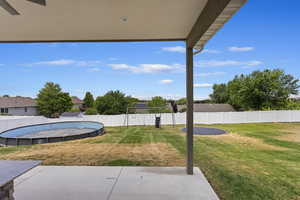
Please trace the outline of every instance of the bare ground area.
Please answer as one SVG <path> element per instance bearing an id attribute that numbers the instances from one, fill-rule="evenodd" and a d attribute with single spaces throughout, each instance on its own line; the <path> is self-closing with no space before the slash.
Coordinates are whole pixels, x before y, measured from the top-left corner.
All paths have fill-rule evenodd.
<path id="1" fill-rule="evenodd" d="M 278 137 L 280 139 L 288 141 L 296 142 L 300 142 L 300 132 L 299 127 L 295 126 L 297 127 L 293 127 L 287 128 L 283 130 L 286 133 L 282 136 Z"/>

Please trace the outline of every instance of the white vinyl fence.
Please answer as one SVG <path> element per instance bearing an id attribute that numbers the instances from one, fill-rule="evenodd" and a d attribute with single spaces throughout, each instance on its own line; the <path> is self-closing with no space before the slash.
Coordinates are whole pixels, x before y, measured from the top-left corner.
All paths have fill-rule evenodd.
<path id="1" fill-rule="evenodd" d="M 194 113 L 194 124 L 225 124 L 248 123 L 278 122 L 300 122 L 300 111 L 290 111 L 265 111 L 243 112 L 210 112 L 206 113 L 204 112 Z M 75 117 L 62 117 L 58 119 L 48 119 L 40 116 L 28 117 L 14 117 L 0 116 L 0 132 L 10 129 L 22 126 L 36 124 L 64 121 L 93 121 L 102 122 L 106 126 L 127 126 L 127 115 L 89 115 L 91 116 Z M 128 125 L 154 125 L 155 121 L 155 114 L 129 114 L 128 117 Z M 161 123 L 164 125 L 172 125 L 173 121 L 177 124 L 186 124 L 186 113 L 178 113 L 174 114 L 170 113 L 162 113 L 161 116 Z"/>

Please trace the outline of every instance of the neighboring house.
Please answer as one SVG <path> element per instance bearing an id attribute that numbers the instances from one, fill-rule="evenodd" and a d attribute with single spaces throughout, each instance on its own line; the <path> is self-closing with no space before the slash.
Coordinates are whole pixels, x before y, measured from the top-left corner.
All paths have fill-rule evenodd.
<path id="1" fill-rule="evenodd" d="M 148 101 L 142 101 L 135 103 L 135 105 L 134 106 L 130 108 L 129 113 L 144 114 L 149 113 L 149 112 L 151 109 L 152 108 L 148 106 Z M 165 107 L 165 108 L 170 110 L 171 112 L 173 109 L 173 108 L 170 102 L 167 102 L 166 106 Z"/>
<path id="2" fill-rule="evenodd" d="M 145 101 L 146 102 L 142 102 L 134 103 L 136 104 L 127 111 L 130 113 L 135 113 L 139 114 L 148 113 L 149 111 L 148 103 Z"/>
<path id="3" fill-rule="evenodd" d="M 37 107 L 36 102 L 34 99 L 27 97 L 0 97 L 0 113 L 3 114 L 18 116 L 33 116 L 38 115 Z"/>
<path id="4" fill-rule="evenodd" d="M 229 104 L 199 104 L 195 103 L 194 106 L 194 112 L 235 112 L 236 110 Z M 186 109 L 186 105 L 178 105 L 178 109 L 179 111 L 184 110 Z"/>
<path id="5" fill-rule="evenodd" d="M 72 98 L 73 108 L 74 109 L 82 109 L 83 105 L 83 101 L 77 97 L 75 96 L 70 97 Z"/>

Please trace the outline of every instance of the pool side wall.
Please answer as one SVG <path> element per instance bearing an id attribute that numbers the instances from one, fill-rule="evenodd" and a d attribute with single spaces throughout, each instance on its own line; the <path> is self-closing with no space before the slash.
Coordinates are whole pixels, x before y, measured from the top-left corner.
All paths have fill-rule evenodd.
<path id="1" fill-rule="evenodd" d="M 101 135 L 102 135 L 105 133 L 104 129 L 104 125 L 101 123 L 97 122 L 97 123 L 102 124 L 102 128 L 98 130 L 91 132 L 76 135 L 72 135 L 60 137 L 51 137 L 31 138 L 15 138 L 1 137 L 1 134 L 0 137 L 0 145 L 9 146 L 29 145 L 40 144 L 51 143 L 67 141 L 73 140 L 82 139 L 90 137 L 95 137 Z M 32 126 L 43 125 L 41 124 L 38 124 L 34 125 L 29 125 Z M 17 127 L 19 128 L 14 128 L 16 129 L 21 128 L 23 127 Z M 52 123 L 45 123 L 48 124 L 54 124 Z M 60 123 L 65 123 L 63 122 L 57 122 Z M 29 127 L 27 126 L 22 126 L 25 127 Z M 73 122 L 77 122 L 79 121 L 75 121 Z M 69 122 L 71 121 L 66 121 Z M 88 121 L 83 121 L 86 122 Z"/>

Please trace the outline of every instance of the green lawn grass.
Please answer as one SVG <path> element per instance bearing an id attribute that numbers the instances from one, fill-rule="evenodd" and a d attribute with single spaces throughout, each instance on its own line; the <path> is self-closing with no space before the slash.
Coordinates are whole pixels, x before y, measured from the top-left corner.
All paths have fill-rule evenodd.
<path id="1" fill-rule="evenodd" d="M 266 123 L 264 124 L 236 124 L 207 126 L 225 129 L 229 134 L 221 136 L 194 136 L 194 158 L 195 166 L 199 167 L 204 173 L 221 199 L 228 200 L 300 200 L 300 123 Z M 185 136 L 180 130 L 183 126 L 172 127 L 168 126 L 158 129 L 146 126 L 128 128 L 122 127 L 106 128 L 107 135 L 80 140 L 27 147 L 6 147 L 0 148 L 0 159 L 36 159 L 43 160 L 45 165 L 101 165 L 116 166 L 120 165 L 141 166 L 185 166 Z"/>

